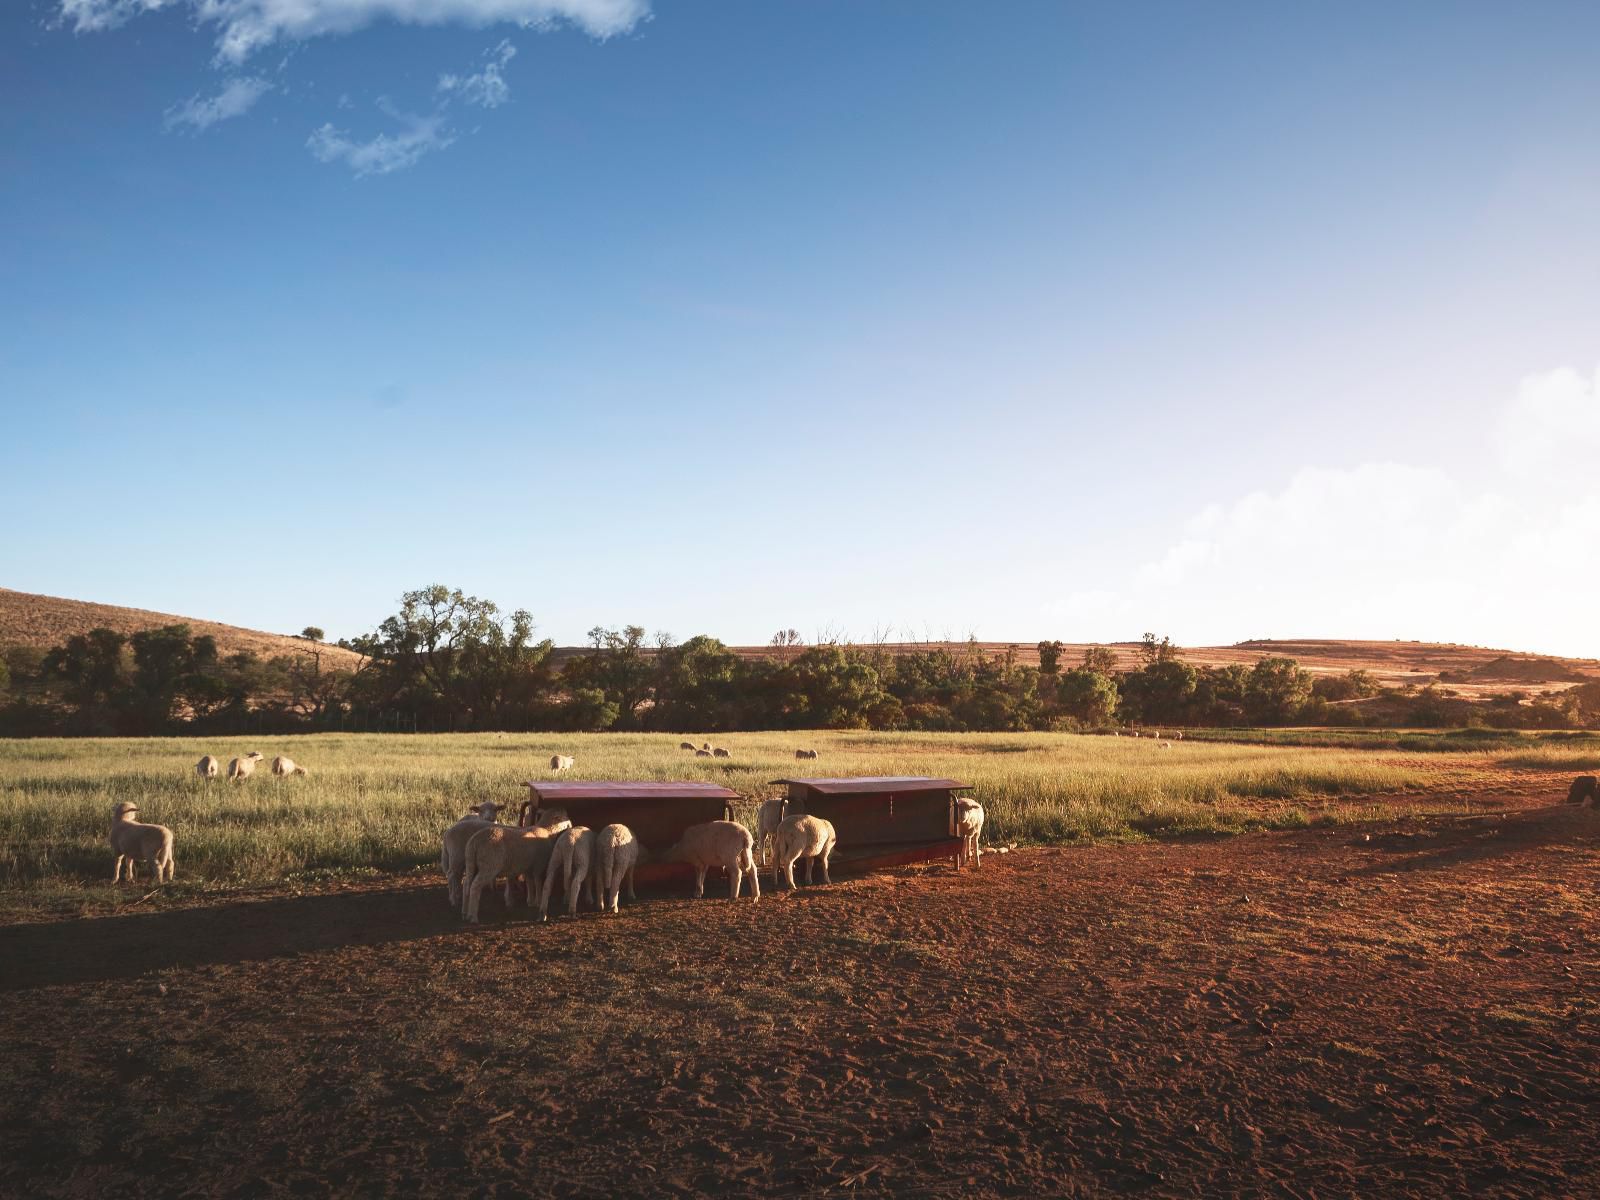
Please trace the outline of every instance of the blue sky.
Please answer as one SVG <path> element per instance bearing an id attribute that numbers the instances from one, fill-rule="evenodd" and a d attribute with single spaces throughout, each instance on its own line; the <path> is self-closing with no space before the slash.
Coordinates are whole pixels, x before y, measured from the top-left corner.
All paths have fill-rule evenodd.
<path id="1" fill-rule="evenodd" d="M 646 4 L 638 0 L 38 0 L 0 14 L 0 429 L 4 443 L 0 585 L 291 631 L 312 622 L 339 636 L 371 628 L 407 589 L 438 580 L 534 613 L 543 633 L 569 644 L 596 623 L 763 642 L 775 628 L 1026 640 L 1135 638 L 1150 628 L 1191 644 L 1263 636 L 1414 637 L 1593 655 L 1600 570 L 1600 79 L 1595 5 Z"/>

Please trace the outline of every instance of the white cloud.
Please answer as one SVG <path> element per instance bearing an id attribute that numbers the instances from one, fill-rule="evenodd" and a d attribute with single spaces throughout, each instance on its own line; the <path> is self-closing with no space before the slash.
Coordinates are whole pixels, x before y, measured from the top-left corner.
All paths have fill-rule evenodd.
<path id="1" fill-rule="evenodd" d="M 59 0 L 59 17 L 77 32 L 93 32 L 113 28 L 139 15 L 182 3 L 192 10 L 196 23 L 216 27 L 218 56 L 227 63 L 241 63 L 257 51 L 280 41 L 296 41 L 324 35 L 351 33 L 381 20 L 420 25 L 456 24 L 481 27 L 505 22 L 533 28 L 569 23 L 598 38 L 624 34 L 649 15 L 649 0 Z"/>
<path id="2" fill-rule="evenodd" d="M 358 177 L 387 174 L 414 165 L 428 154 L 446 148 L 455 140 L 446 126 L 442 112 L 423 117 L 404 114 L 392 109 L 385 109 L 407 127 L 398 135 L 380 134 L 366 141 L 354 140 L 345 132 L 328 123 L 313 131 L 307 141 L 308 150 L 322 162 L 344 162 Z"/>
<path id="3" fill-rule="evenodd" d="M 1496 438 L 1505 471 L 1490 479 L 1464 477 L 1446 469 L 1374 462 L 1347 468 L 1304 467 L 1279 491 L 1254 493 L 1203 508 L 1181 525 L 1168 545 L 1120 583 L 1071 594 L 1048 612 L 1074 626 L 1062 636 L 1093 638 L 1130 637 L 1150 628 L 1196 644 L 1271 636 L 1414 638 L 1592 655 L 1600 648 L 1594 605 L 1600 590 L 1600 387 L 1573 370 L 1528 377 L 1506 410 Z M 1553 486 L 1530 487 L 1533 477 Z"/>
<path id="4" fill-rule="evenodd" d="M 239 116 L 247 111 L 272 88 L 266 80 L 254 77 L 240 77 L 229 80 L 215 97 L 203 98 L 198 94 L 167 111 L 165 123 L 168 129 L 186 125 L 198 130 L 203 130 L 218 122 Z"/>
<path id="5" fill-rule="evenodd" d="M 494 108 L 509 100 L 510 91 L 501 73 L 518 51 L 508 40 L 503 40 L 485 54 L 487 61 L 482 71 L 462 77 L 450 74 L 440 76 L 436 91 L 487 108 Z"/>

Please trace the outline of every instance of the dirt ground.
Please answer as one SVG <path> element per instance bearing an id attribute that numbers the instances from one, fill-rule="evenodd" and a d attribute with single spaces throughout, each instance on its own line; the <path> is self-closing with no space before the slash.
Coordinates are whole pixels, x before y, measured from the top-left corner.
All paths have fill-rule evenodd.
<path id="1" fill-rule="evenodd" d="M 680 1196 L 742 1190 L 769 1195 L 1446 1195 L 1571 1196 L 1600 1193 L 1600 812 L 1546 808 L 1206 841 L 987 854 L 979 872 L 934 865 L 740 902 L 655 898 L 612 918 L 587 915 L 542 926 L 496 908 L 484 928 L 462 929 L 435 882 L 394 881 L 289 898 L 253 897 L 156 913 L 0 928 L 0 1195 Z"/>

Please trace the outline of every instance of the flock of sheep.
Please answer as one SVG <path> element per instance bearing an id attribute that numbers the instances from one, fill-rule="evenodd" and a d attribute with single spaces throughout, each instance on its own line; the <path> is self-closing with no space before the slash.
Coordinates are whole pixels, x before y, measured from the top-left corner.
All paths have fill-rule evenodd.
<path id="1" fill-rule="evenodd" d="M 548 919 L 553 894 L 564 897 L 566 914 L 575 917 L 585 897 L 600 912 L 618 913 L 622 890 L 634 901 L 633 871 L 646 857 L 645 849 L 627 825 L 612 823 L 597 831 L 573 825 L 565 809 L 539 809 L 530 825 L 499 824 L 500 802 L 486 800 L 443 832 L 440 863 L 452 907 L 458 907 L 464 920 L 478 923 L 482 893 L 503 878 L 505 906 L 513 908 L 521 880 L 525 908 L 537 904 L 541 922 Z M 692 825 L 655 861 L 689 864 L 696 872 L 695 897 L 703 897 L 708 870 L 724 868 L 730 881 L 730 899 L 737 899 L 746 880 L 752 900 L 761 898 L 757 852 L 765 865 L 770 860 L 774 889 L 782 876 L 790 889 L 796 889 L 795 864 L 805 859 L 805 883 L 812 884 L 814 867 L 820 863 L 824 883 L 831 883 L 830 859 L 838 840 L 833 824 L 827 820 L 795 810 L 796 801 L 774 798 L 763 801 L 757 810 L 755 835 L 738 821 L 715 820 Z M 972 799 L 956 799 L 957 867 L 981 864 L 982 805 Z"/>
<path id="2" fill-rule="evenodd" d="M 232 758 L 228 764 L 226 773 L 229 780 L 236 784 L 241 783 L 253 774 L 256 764 L 265 757 L 258 752 L 252 752 L 247 755 Z M 274 776 L 307 775 L 307 770 L 288 757 L 279 755 L 271 759 L 270 770 Z M 195 765 L 195 772 L 203 781 L 217 778 L 221 772 L 221 760 L 209 754 L 202 757 Z"/>

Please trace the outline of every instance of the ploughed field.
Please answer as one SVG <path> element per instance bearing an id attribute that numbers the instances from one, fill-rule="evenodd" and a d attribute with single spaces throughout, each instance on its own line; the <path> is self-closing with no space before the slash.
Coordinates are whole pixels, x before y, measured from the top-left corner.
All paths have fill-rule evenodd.
<path id="1" fill-rule="evenodd" d="M 736 902 L 668 897 L 542 926 L 496 908 L 482 928 L 462 928 L 433 879 L 374 879 L 147 902 L 124 916 L 15 923 L 0 930 L 0 1193 L 40 1195 L 438 1195 L 673 1196 L 737 1190 L 776 1196 L 853 1195 L 1586 1195 L 1600 1190 L 1600 812 L 1559 806 L 1488 810 L 1471 815 L 1397 815 L 1375 823 L 1136 843 L 1021 849 L 959 874 L 943 863 Z"/>

